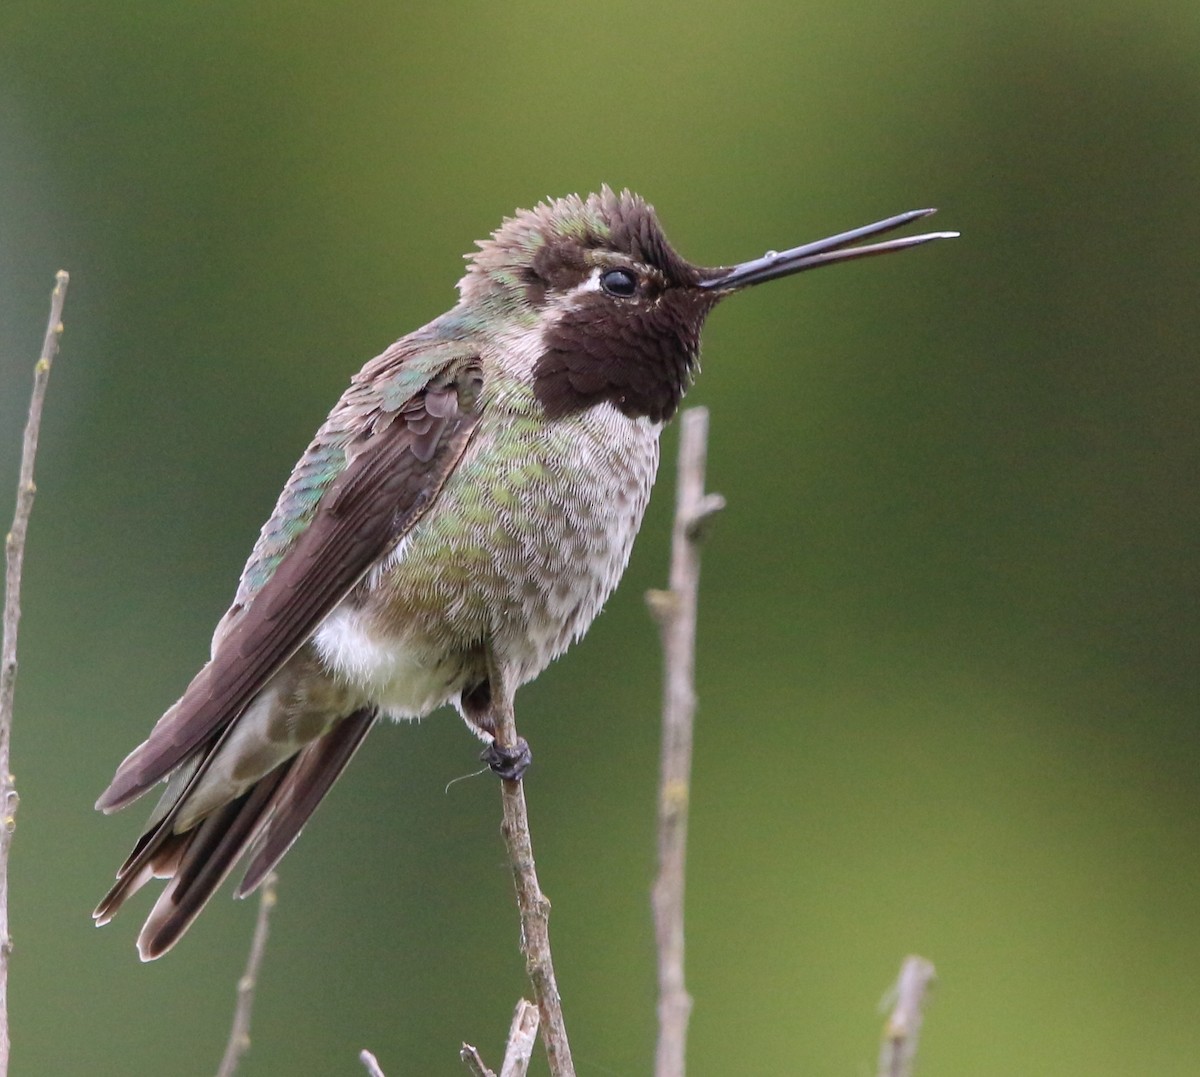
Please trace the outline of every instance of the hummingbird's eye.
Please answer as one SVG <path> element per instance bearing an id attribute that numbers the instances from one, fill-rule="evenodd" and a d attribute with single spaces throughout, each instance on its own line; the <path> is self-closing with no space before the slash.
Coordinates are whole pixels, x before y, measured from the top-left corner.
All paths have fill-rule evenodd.
<path id="1" fill-rule="evenodd" d="M 615 297 L 630 297 L 634 295 L 637 289 L 637 278 L 630 270 L 614 268 L 604 271 L 599 278 L 601 288 L 608 294 Z"/>

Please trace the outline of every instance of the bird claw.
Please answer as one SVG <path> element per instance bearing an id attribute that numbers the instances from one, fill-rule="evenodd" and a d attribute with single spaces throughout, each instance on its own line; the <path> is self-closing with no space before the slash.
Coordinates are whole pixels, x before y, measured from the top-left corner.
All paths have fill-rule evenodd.
<path id="1" fill-rule="evenodd" d="M 513 746 L 503 746 L 494 741 L 481 753 L 480 757 L 494 773 L 504 780 L 513 781 L 520 781 L 532 760 L 532 753 L 526 740 L 519 736 Z"/>

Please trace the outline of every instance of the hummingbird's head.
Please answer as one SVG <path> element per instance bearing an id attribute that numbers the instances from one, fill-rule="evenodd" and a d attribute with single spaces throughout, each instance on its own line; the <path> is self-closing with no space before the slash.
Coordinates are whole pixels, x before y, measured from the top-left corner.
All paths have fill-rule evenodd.
<path id="1" fill-rule="evenodd" d="M 617 193 L 606 186 L 584 199 L 574 195 L 540 204 L 507 220 L 470 257 L 470 269 L 459 285 L 464 305 L 481 311 L 486 320 L 515 321 L 537 335 L 532 375 L 535 393 L 551 419 L 609 402 L 627 416 L 664 421 L 674 413 L 694 376 L 698 364 L 701 330 L 707 314 L 722 298 L 741 288 L 819 265 L 898 248 L 955 233 L 939 233 L 846 249 L 855 240 L 894 228 L 933 211 L 916 211 L 827 239 L 731 267 L 706 268 L 693 265 L 677 254 L 664 235 L 652 206 L 628 190 Z"/>
<path id="2" fill-rule="evenodd" d="M 538 358 L 532 373 L 535 393 L 551 419 L 609 401 L 627 415 L 661 421 L 671 416 L 692 379 L 698 358 L 701 324 L 720 295 L 697 288 L 702 272 L 677 254 L 666 239 L 651 205 L 628 191 L 617 193 L 607 187 L 583 199 L 574 195 L 540 204 L 505 221 L 471 258 L 470 270 L 459 286 L 465 303 L 516 316 L 536 329 Z"/>

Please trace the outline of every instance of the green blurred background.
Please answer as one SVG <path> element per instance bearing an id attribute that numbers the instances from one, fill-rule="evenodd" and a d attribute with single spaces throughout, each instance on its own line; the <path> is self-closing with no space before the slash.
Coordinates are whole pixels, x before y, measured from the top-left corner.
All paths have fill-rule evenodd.
<path id="1" fill-rule="evenodd" d="M 923 1075 L 1197 1073 L 1194 1018 L 1200 1003 L 1200 739 L 1197 731 L 1199 374 L 1197 340 L 1200 7 L 1193 0 L 975 3 L 508 4 L 3 2 L 0 14 L 0 501 L 6 519 L 30 377 L 56 268 L 72 271 L 63 350 L 51 383 L 27 569 L 14 764 L 22 799 L 12 866 L 14 1074 L 210 1074 L 219 1060 L 255 909 L 221 894 L 175 953 L 142 967 L 132 948 L 144 900 L 100 933 L 87 917 L 142 823 L 141 809 L 104 820 L 90 806 L 116 766 L 201 662 L 244 558 L 294 459 L 360 362 L 452 304 L 463 252 L 518 206 L 606 182 L 639 190 L 656 204 L 677 247 L 698 262 L 730 262 L 929 203 L 960 241 L 771 285 L 723 306 L 706 330 L 704 374 L 689 401 L 712 408 L 710 485 L 729 499 L 705 553 L 688 906 L 692 1073 L 873 1073 L 882 991 L 909 950 L 933 958 L 941 974 L 920 1054 Z M 523 977 L 494 779 L 445 784 L 476 767 L 477 746 L 449 711 L 419 726 L 379 730 L 287 860 L 244 1075 L 356 1074 L 358 1048 L 372 1046 L 389 1075 L 461 1072 L 455 1051 L 466 1037 L 495 1063 Z M 654 968 L 648 890 L 653 871 L 660 656 L 640 595 L 665 579 L 676 435 L 669 431 L 662 483 L 624 584 L 586 641 L 519 697 L 519 716 L 538 758 L 527 788 L 579 1074 L 648 1074 L 654 1037 Z"/>

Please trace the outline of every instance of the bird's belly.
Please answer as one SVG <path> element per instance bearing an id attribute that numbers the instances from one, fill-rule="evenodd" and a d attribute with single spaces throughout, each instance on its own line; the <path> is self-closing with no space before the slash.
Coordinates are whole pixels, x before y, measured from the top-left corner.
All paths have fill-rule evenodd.
<path id="1" fill-rule="evenodd" d="M 399 634 L 382 631 L 364 611 L 348 600 L 329 614 L 314 635 L 314 642 L 323 662 L 338 678 L 361 694 L 363 701 L 376 707 L 393 718 L 415 718 L 423 716 L 449 700 L 461 689 L 468 669 L 461 654 L 448 651 L 440 654 L 426 646 L 411 634 Z"/>
<path id="2" fill-rule="evenodd" d="M 607 403 L 554 425 L 531 421 L 506 425 L 501 435 L 483 427 L 429 512 L 406 538 L 322 624 L 314 640 L 327 665 L 396 717 L 425 714 L 486 674 L 485 646 L 490 647 L 513 688 L 533 678 L 585 632 L 624 572 L 657 469 L 659 424 L 625 417 Z"/>

